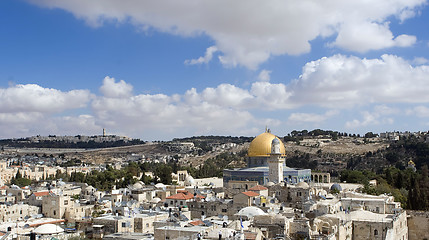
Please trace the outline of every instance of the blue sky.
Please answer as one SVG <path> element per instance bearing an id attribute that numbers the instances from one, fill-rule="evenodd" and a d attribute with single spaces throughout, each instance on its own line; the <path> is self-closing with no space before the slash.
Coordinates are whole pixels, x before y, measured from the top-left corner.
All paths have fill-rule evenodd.
<path id="1" fill-rule="evenodd" d="M 276 134 L 282 136 L 293 130 L 320 128 L 355 133 L 394 131 L 427 131 L 429 123 L 429 30 L 429 12 L 426 0 L 380 0 L 375 3 L 334 0 L 327 1 L 307 0 L 272 1 L 262 4 L 258 1 L 192 1 L 180 2 L 176 1 L 52 0 L 2 0 L 0 7 L 0 138 L 55 134 L 59 135 L 100 134 L 104 127 L 109 134 L 125 135 L 146 140 L 168 140 L 173 138 L 197 135 L 258 135 L 267 126 Z"/>

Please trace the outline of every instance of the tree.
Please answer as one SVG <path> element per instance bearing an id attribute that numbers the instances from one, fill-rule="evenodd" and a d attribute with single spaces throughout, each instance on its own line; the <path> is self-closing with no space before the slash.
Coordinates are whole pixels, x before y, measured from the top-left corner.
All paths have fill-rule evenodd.
<path id="1" fill-rule="evenodd" d="M 159 181 L 165 184 L 171 184 L 172 180 L 171 173 L 172 173 L 172 169 L 171 166 L 163 164 L 158 166 L 155 171 L 155 175 L 159 178 Z"/>
<path id="2" fill-rule="evenodd" d="M 18 170 L 15 176 L 15 179 L 19 179 L 23 177 L 22 176 L 19 169 Z"/>

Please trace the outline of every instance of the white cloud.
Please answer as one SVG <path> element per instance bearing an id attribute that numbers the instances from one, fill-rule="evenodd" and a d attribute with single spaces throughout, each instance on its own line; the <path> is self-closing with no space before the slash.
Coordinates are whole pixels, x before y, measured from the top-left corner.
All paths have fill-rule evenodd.
<path id="1" fill-rule="evenodd" d="M 421 65 L 428 64 L 429 62 L 429 60 L 423 57 L 415 57 L 412 62 L 413 64 L 417 65 Z"/>
<path id="2" fill-rule="evenodd" d="M 253 106 L 260 109 L 270 110 L 279 109 L 289 109 L 294 107 L 294 105 L 289 99 L 292 93 L 288 91 L 286 85 L 282 84 L 272 84 L 268 82 L 256 82 L 252 84 L 250 92 L 255 98 Z"/>
<path id="3" fill-rule="evenodd" d="M 218 51 L 216 46 L 212 46 L 208 48 L 207 47 L 204 57 L 200 57 L 197 59 L 185 60 L 184 64 L 185 63 L 187 65 L 205 64 L 209 63 L 212 59 L 213 55 L 216 51 Z"/>
<path id="4" fill-rule="evenodd" d="M 414 115 L 418 117 L 423 118 L 429 117 L 429 108 L 425 106 L 417 106 L 413 108 L 406 111 L 406 114 L 409 115 Z"/>
<path id="5" fill-rule="evenodd" d="M 393 118 L 387 116 L 391 115 L 395 115 L 400 113 L 399 109 L 389 107 L 385 105 L 375 105 L 372 112 L 368 111 L 365 111 L 361 112 L 362 118 L 362 120 L 355 119 L 351 121 L 347 121 L 345 125 L 346 128 L 351 129 L 355 129 L 363 127 L 372 126 L 383 124 L 385 125 L 389 125 L 393 124 L 394 120 Z"/>
<path id="6" fill-rule="evenodd" d="M 338 114 L 339 112 L 336 110 L 331 110 L 329 111 L 328 111 L 324 114 L 304 113 L 293 113 L 289 116 L 288 121 L 298 123 L 302 122 L 315 123 L 319 123 L 324 121 Z"/>
<path id="7" fill-rule="evenodd" d="M 103 81 L 103 85 L 100 88 L 101 93 L 105 96 L 107 97 L 116 98 L 127 97 L 132 95 L 132 91 L 133 89 L 132 85 L 126 83 L 125 81 L 121 80 L 117 83 L 116 83 L 114 78 L 110 78 L 109 76 L 106 76 Z"/>
<path id="8" fill-rule="evenodd" d="M 106 128 L 120 129 L 126 132 L 133 132 L 133 134 L 143 134 L 148 131 L 158 131 L 159 133 L 176 132 L 186 129 L 195 134 L 208 134 L 214 132 L 225 132 L 229 131 L 233 132 L 244 128 L 249 122 L 253 118 L 251 114 L 245 111 L 232 109 L 203 101 L 201 102 L 195 102 L 190 105 L 184 102 L 175 103 L 174 98 L 161 94 L 155 95 L 138 95 L 126 98 L 113 98 L 99 97 L 93 101 L 92 107 L 96 117 L 98 125 L 106 126 Z"/>
<path id="9" fill-rule="evenodd" d="M 406 47 L 411 45 L 416 41 L 415 37 L 404 34 L 396 37 L 390 30 L 388 22 L 392 16 L 397 18 L 402 22 L 406 19 L 414 16 L 419 7 L 426 3 L 426 0 L 412 0 L 408 1 L 398 0 L 356 1 L 333 0 L 328 2 L 316 0 L 303 1 L 295 0 L 284 1 L 278 0 L 262 3 L 256 0 L 238 1 L 234 2 L 223 0 L 209 2 L 193 1 L 132 1 L 98 0 L 89 1 L 81 0 L 70 1 L 64 0 L 30 0 L 36 5 L 51 8 L 60 8 L 71 12 L 78 18 L 83 19 L 92 26 L 99 26 L 106 22 L 132 23 L 144 31 L 153 30 L 183 36 L 207 35 L 215 41 L 215 47 L 224 54 L 219 56 L 220 61 L 227 66 L 244 66 L 248 68 L 255 69 L 272 56 L 288 54 L 295 55 L 306 53 L 311 50 L 310 41 L 320 37 L 325 37 L 338 35 L 334 45 L 350 50 L 359 52 L 396 46 Z M 195 59 L 195 63 L 206 62 L 206 57 Z"/>
<path id="10" fill-rule="evenodd" d="M 49 131 L 65 132 L 73 134 L 99 132 L 104 126 L 112 132 L 147 139 L 162 139 L 193 134 L 226 134 L 230 135 L 253 132 L 256 126 L 262 129 L 267 124 L 277 126 L 282 123 L 275 116 L 285 114 L 282 110 L 297 109 L 287 118 L 290 123 L 316 123 L 324 121 L 339 113 L 337 109 L 361 112 L 361 117 L 352 116 L 345 126 L 349 128 L 354 128 L 385 124 L 389 125 L 396 121 L 393 117 L 404 111 L 393 106 L 394 103 L 421 105 L 408 111 L 407 114 L 424 117 L 429 115 L 429 111 L 425 104 L 429 102 L 428 90 L 429 66 L 425 65 L 413 66 L 402 58 L 391 55 L 385 55 L 377 59 L 362 59 L 351 56 L 335 55 L 307 63 L 303 68 L 302 75 L 289 84 L 260 81 L 252 83 L 250 87 L 245 88 L 225 83 L 212 88 L 205 88 L 198 92 L 194 87 L 183 93 L 169 95 L 163 94 L 133 94 L 132 85 L 122 80 L 117 82 L 112 78 L 106 76 L 100 89 L 102 95 L 94 96 L 87 90 L 74 90 L 66 92 L 54 89 L 44 88 L 33 84 L 12 86 L 5 89 L 0 89 L 0 130 L 2 136 L 50 133 Z M 325 114 L 302 113 L 301 106 L 321 107 L 325 109 Z"/>
<path id="11" fill-rule="evenodd" d="M 52 128 L 53 124 L 51 124 L 54 114 L 60 114 L 68 110 L 85 108 L 93 95 L 87 90 L 74 90 L 66 92 L 50 88 L 44 88 L 35 84 L 21 85 L 11 86 L 5 89 L 0 89 L 0 127 L 1 137 L 18 137 L 39 134 L 43 132 L 50 134 L 54 132 L 56 128 Z M 61 125 L 65 123 L 61 121 L 57 123 Z"/>
<path id="12" fill-rule="evenodd" d="M 9 113 L 26 113 L 30 112 L 39 113 L 52 113 L 61 112 L 68 109 L 84 108 L 91 98 L 91 93 L 87 90 L 74 90 L 66 92 L 50 88 L 44 88 L 35 84 L 27 84 L 25 85 L 18 85 L 7 88 L 0 88 L 0 113 L 6 114 Z"/>
<path id="13" fill-rule="evenodd" d="M 416 37 L 403 34 L 398 36 L 395 39 L 387 23 L 382 24 L 374 22 L 363 22 L 360 24 L 349 23 L 343 25 L 333 45 L 349 50 L 360 52 L 366 52 L 370 50 L 374 50 L 392 47 L 396 46 L 399 47 L 407 47 L 413 45 L 416 41 Z"/>
<path id="14" fill-rule="evenodd" d="M 232 107 L 242 107 L 247 106 L 250 101 L 254 98 L 247 90 L 239 88 L 230 84 L 222 84 L 215 88 L 207 88 L 201 93 L 201 97 L 204 101 L 221 106 Z"/>
<path id="15" fill-rule="evenodd" d="M 262 70 L 261 71 L 258 76 L 258 78 L 260 81 L 264 81 L 266 82 L 270 81 L 270 75 L 272 71 L 271 71 L 264 69 Z"/>
<path id="16" fill-rule="evenodd" d="M 343 55 L 335 55 L 331 57 L 325 57 L 318 60 L 310 62 L 305 65 L 301 76 L 288 86 L 288 89 L 291 94 L 289 101 L 296 104 L 315 104 L 321 106 L 333 108 L 345 108 L 357 105 L 364 105 L 372 103 L 420 103 L 429 102 L 429 85 L 427 81 L 429 78 L 429 66 L 425 65 L 413 67 L 405 60 L 399 57 L 392 55 L 384 55 L 379 59 L 362 59 L 352 56 L 348 57 Z"/>

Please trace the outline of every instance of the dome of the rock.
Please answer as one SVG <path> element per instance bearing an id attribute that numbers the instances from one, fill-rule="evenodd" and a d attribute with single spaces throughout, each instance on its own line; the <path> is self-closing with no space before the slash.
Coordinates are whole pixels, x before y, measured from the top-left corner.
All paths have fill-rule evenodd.
<path id="1" fill-rule="evenodd" d="M 280 144 L 280 151 L 281 155 L 285 155 L 285 148 L 283 142 L 277 137 L 273 134 L 268 131 L 265 132 L 257 136 L 250 144 L 248 151 L 248 156 L 251 157 L 259 157 L 270 156 L 272 144 L 273 139 L 277 138 L 279 140 Z"/>

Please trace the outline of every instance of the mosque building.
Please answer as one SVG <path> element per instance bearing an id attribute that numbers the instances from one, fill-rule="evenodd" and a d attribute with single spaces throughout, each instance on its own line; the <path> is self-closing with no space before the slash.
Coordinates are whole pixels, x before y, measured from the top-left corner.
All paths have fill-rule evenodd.
<path id="1" fill-rule="evenodd" d="M 267 128 L 265 132 L 259 135 L 251 142 L 248 150 L 247 163 L 247 168 L 224 169 L 223 174 L 224 187 L 230 181 L 257 181 L 261 185 L 265 185 L 270 182 L 277 183 L 283 181 L 287 183 L 311 182 L 311 169 L 296 169 L 287 167 L 285 158 L 286 154 L 285 148 L 283 142 L 277 137 L 268 130 Z"/>

